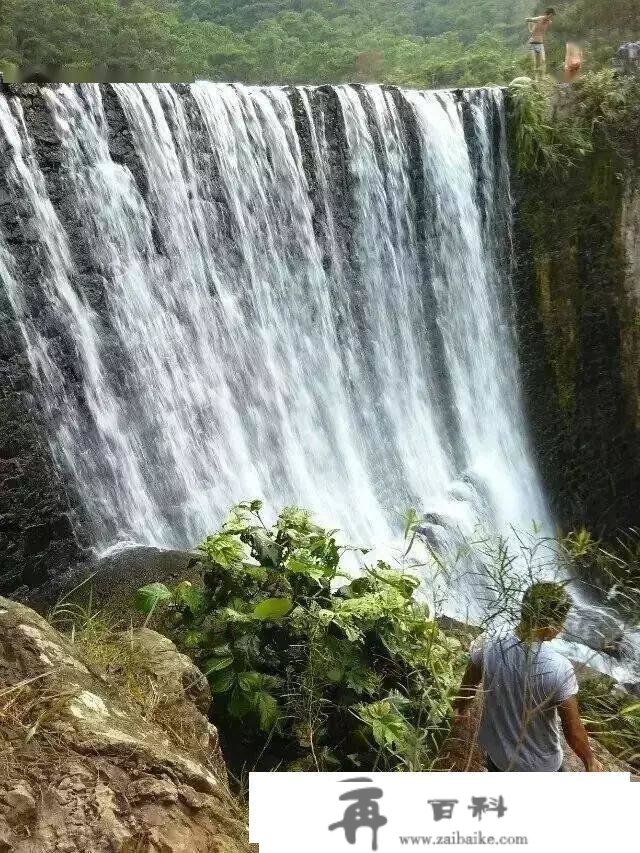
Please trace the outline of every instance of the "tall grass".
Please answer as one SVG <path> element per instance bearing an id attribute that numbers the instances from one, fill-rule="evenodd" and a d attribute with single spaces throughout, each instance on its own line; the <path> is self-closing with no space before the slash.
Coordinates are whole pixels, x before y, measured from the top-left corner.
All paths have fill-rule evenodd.
<path id="1" fill-rule="evenodd" d="M 518 78 L 509 86 L 509 104 L 517 170 L 521 173 L 535 173 L 540 175 L 565 174 L 592 150 L 592 141 L 588 130 L 581 121 L 574 118 L 564 118 L 553 111 L 552 101 L 553 87 L 546 81 L 535 82 L 527 78 Z"/>

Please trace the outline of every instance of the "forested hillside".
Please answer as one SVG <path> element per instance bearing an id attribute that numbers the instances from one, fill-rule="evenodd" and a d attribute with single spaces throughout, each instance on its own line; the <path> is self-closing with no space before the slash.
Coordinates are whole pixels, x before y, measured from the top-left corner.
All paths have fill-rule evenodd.
<path id="1" fill-rule="evenodd" d="M 524 18 L 543 8 L 536 0 L 365 0 L 267 0 L 260 2 L 233 0 L 0 0 L 0 65 L 9 76 L 14 65 L 35 66 L 46 64 L 74 66 L 76 75 L 82 67 L 105 65 L 124 76 L 133 71 L 152 70 L 166 78 L 183 79 L 192 76 L 259 82 L 306 82 L 375 81 L 417 86 L 459 85 L 501 83 L 520 73 L 526 62 Z M 622 40 L 638 37 L 638 0 L 557 0 L 558 15 L 551 39 L 551 70 L 559 72 L 566 38 L 584 40 L 588 68 L 606 63 Z"/>

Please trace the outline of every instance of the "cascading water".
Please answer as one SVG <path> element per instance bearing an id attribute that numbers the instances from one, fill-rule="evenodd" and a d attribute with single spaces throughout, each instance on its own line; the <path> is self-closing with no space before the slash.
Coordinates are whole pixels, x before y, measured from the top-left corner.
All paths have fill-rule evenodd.
<path id="1" fill-rule="evenodd" d="M 503 96 L 500 90 L 428 93 L 376 87 L 266 88 L 199 82 L 188 87 L 167 85 L 59 86 L 42 90 L 49 126 L 45 152 L 19 99 L 0 96 L 1 177 L 14 199 L 31 253 L 14 256 L 12 237 L 0 228 L 0 276 L 24 337 L 25 349 L 41 391 L 54 454 L 79 498 L 97 551 L 123 541 L 167 547 L 192 546 L 215 527 L 235 500 L 261 496 L 271 509 L 298 502 L 356 543 L 398 543 L 404 511 L 411 505 L 425 513 L 424 536 L 439 552 L 451 555 L 477 527 L 497 535 L 552 527 L 528 444 L 519 387 L 511 289 L 510 204 Z M 450 608 L 477 614 L 483 594 L 482 575 L 464 566 L 448 589 Z"/>
<path id="2" fill-rule="evenodd" d="M 6 268 L 3 275 L 21 324 L 34 371 L 41 380 L 57 458 L 70 475 L 91 520 L 96 547 L 127 539 L 162 546 L 190 546 L 213 527 L 236 498 L 261 495 L 272 507 L 297 501 L 359 541 L 393 541 L 405 507 L 415 504 L 444 528 L 472 529 L 479 520 L 498 532 L 548 523 L 545 501 L 529 453 L 519 395 L 509 285 L 509 202 L 501 91 L 436 94 L 385 90 L 375 86 L 291 90 L 197 83 L 187 89 L 167 85 L 61 86 L 43 91 L 59 144 L 61 181 L 85 233 L 81 259 L 63 214 L 52 201 L 20 102 L 0 98 L 0 127 L 8 145 L 8 179 L 37 231 L 42 311 L 30 312 L 20 270 Z M 144 178 L 114 153 L 112 119 L 120 109 Z M 84 266 L 100 284 L 100 303 L 83 288 Z M 52 345 L 52 327 L 65 345 Z"/>

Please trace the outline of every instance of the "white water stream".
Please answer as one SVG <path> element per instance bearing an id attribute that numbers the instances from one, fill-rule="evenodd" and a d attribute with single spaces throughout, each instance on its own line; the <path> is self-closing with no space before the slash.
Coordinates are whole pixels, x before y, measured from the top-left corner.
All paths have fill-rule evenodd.
<path id="1" fill-rule="evenodd" d="M 352 189 L 350 210 L 335 210 L 322 104 L 312 91 L 299 91 L 312 126 L 310 152 L 324 207 L 324 234 L 318 234 L 291 99 L 282 89 L 198 83 L 191 87 L 190 104 L 170 86 L 115 86 L 148 182 L 145 199 L 128 167 L 111 160 L 108 122 L 99 86 L 62 86 L 45 94 L 61 145 L 66 190 L 73 199 L 96 267 L 104 282 L 104 313 L 99 313 L 75 282 L 70 238 L 49 199 L 18 104 L 0 101 L 0 125 L 11 146 L 14 179 L 27 199 L 40 234 L 47 300 L 71 339 L 81 386 L 70 390 L 58 374 L 66 369 L 49 357 L 46 330 L 29 323 L 32 356 L 55 416 L 57 454 L 71 472 L 95 526 L 97 545 L 125 538 L 165 546 L 191 545 L 214 526 L 234 499 L 258 495 L 274 507 L 290 502 L 305 504 L 354 538 L 374 542 L 394 539 L 403 510 L 411 504 L 467 528 L 480 519 L 497 531 L 548 523 L 545 502 L 529 455 L 519 396 L 508 283 L 509 233 L 494 234 L 493 206 L 506 205 L 504 139 L 487 129 L 502 114 L 501 93 L 488 90 L 467 95 L 481 172 L 473 168 L 460 102 L 452 94 L 390 93 L 376 87 L 335 89 L 344 125 L 345 173 Z M 427 198 L 416 198 L 405 125 L 409 111 L 415 114 Z M 335 234 L 338 217 L 350 232 L 349 256 Z M 430 236 L 426 243 L 416 220 L 416 206 L 424 208 Z"/>
<path id="2" fill-rule="evenodd" d="M 511 291 L 510 201 L 502 93 L 498 90 L 428 93 L 384 90 L 377 86 L 287 90 L 197 82 L 187 90 L 166 85 L 117 84 L 108 92 L 95 84 L 44 90 L 61 152 L 60 177 L 77 226 L 71 227 L 58 200 L 53 203 L 20 102 L 0 97 L 0 138 L 4 136 L 9 179 L 37 236 L 38 282 L 22 280 L 5 244 L 0 253 L 0 272 L 18 317 L 51 424 L 51 446 L 80 496 L 98 549 L 129 541 L 164 547 L 192 546 L 217 526 L 234 500 L 261 496 L 271 510 L 296 502 L 361 545 L 399 542 L 404 510 L 413 505 L 426 515 L 432 541 L 445 550 L 479 526 L 494 534 L 553 529 L 530 450 L 520 394 Z M 135 162 L 114 154 L 114 133 L 122 144 L 123 113 Z M 42 310 L 30 310 L 36 286 Z"/>

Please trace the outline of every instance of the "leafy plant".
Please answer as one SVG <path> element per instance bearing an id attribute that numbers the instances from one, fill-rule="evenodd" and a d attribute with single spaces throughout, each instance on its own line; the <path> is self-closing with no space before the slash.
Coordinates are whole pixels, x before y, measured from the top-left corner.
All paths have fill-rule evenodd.
<path id="1" fill-rule="evenodd" d="M 632 527 L 627 530 L 620 531 L 612 542 L 605 544 L 594 538 L 584 529 L 569 533 L 560 544 L 560 553 L 568 556 L 577 570 L 583 582 L 593 585 L 594 591 L 605 591 L 610 602 L 615 605 L 622 616 L 632 625 L 640 622 L 640 530 Z"/>
<path id="2" fill-rule="evenodd" d="M 260 501 L 238 503 L 220 530 L 200 545 L 203 582 L 201 589 L 182 581 L 167 597 L 156 583 L 139 591 L 135 602 L 146 614 L 153 595 L 165 628 L 195 660 L 208 677 L 214 697 L 212 716 L 233 748 L 227 752 L 233 766 L 242 763 L 241 743 L 249 756 L 261 755 L 261 767 L 285 766 L 296 769 L 419 769 L 430 766 L 446 728 L 451 694 L 455 692 L 463 659 L 460 643 L 444 636 L 424 605 L 414 598 L 420 579 L 380 561 L 364 570 L 352 579 L 341 572 L 340 557 L 351 547 L 339 544 L 335 532 L 318 526 L 304 509 L 285 507 L 271 528 L 262 523 Z M 415 519 L 407 517 L 407 537 L 412 536 Z"/>
<path id="3" fill-rule="evenodd" d="M 588 729 L 613 755 L 640 769 L 640 701 L 635 697 L 612 690 L 614 685 L 612 680 L 604 677 L 591 679 L 583 683 L 579 696 L 582 714 Z"/>
<path id="4" fill-rule="evenodd" d="M 136 598 L 135 605 L 137 610 L 147 615 L 153 612 L 160 602 L 172 599 L 172 593 L 164 584 L 156 582 L 140 588 L 136 593 Z"/>
<path id="5" fill-rule="evenodd" d="M 610 68 L 584 75 L 576 85 L 580 118 L 593 136 L 600 134 L 612 149 L 621 154 L 634 151 L 637 146 L 637 139 L 640 128 L 640 79 L 636 76 L 620 76 Z"/>
<path id="6" fill-rule="evenodd" d="M 637 135 L 640 128 L 640 78 L 633 76 L 620 76 L 610 68 L 583 75 L 574 85 L 569 93 L 563 92 L 548 81 L 535 82 L 527 77 L 516 78 L 509 86 L 510 114 L 517 170 L 524 174 L 546 175 L 550 173 L 565 174 L 584 157 L 605 147 L 620 155 L 633 155 L 637 148 Z"/>
<path id="7" fill-rule="evenodd" d="M 591 151 L 592 145 L 591 139 L 580 121 L 553 113 L 551 100 L 552 88 L 545 82 L 536 82 L 526 77 L 515 78 L 509 88 L 509 98 L 510 114 L 515 150 L 516 165 L 519 172 L 542 174 L 566 172 Z"/>

